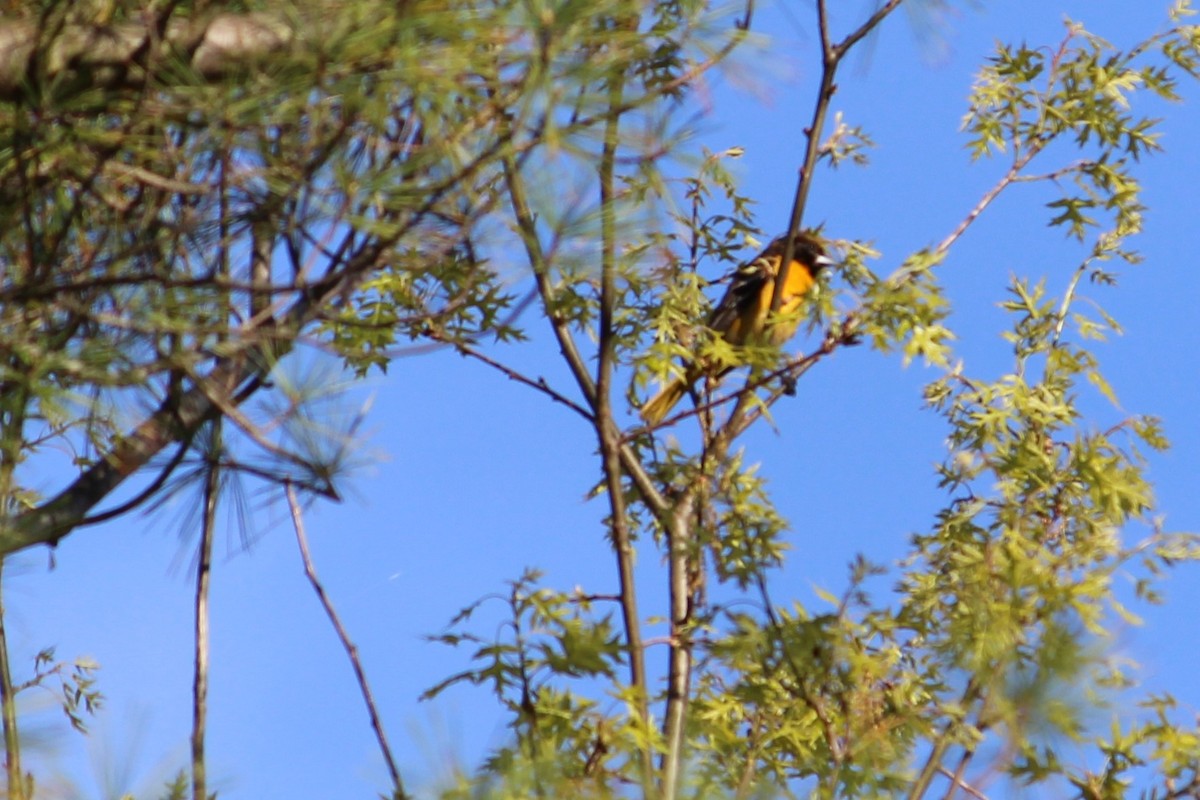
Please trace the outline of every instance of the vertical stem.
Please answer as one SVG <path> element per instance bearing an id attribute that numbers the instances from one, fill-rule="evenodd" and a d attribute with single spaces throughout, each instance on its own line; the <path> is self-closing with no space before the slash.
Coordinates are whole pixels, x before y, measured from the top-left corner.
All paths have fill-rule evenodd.
<path id="1" fill-rule="evenodd" d="M 601 286 L 598 335 L 599 345 L 594 411 L 607 495 L 609 499 L 614 552 L 617 562 L 622 614 L 630 669 L 630 683 L 635 694 L 636 712 L 644 731 L 648 729 L 650 720 L 644 650 L 641 634 L 634 569 L 634 551 L 628 526 L 621 467 L 619 431 L 613 418 L 611 399 L 612 370 L 615 356 L 614 309 L 617 301 L 616 276 L 616 193 L 614 188 L 616 156 L 619 143 L 620 114 L 618 110 L 622 101 L 624 77 L 623 70 L 618 70 L 611 79 L 608 98 L 610 115 L 606 121 L 599 170 L 602 251 L 601 260 Z M 641 751 L 641 776 L 644 796 L 649 797 L 652 791 L 653 753 L 648 743 Z M 631 27 L 636 31 L 636 18 Z"/>
<path id="2" fill-rule="evenodd" d="M 23 431 L 29 397 L 28 382 L 2 387 L 4 404 L 9 407 L 0 406 L 0 437 L 0 521 L 7 521 L 16 507 L 12 496 L 15 488 L 15 469 L 20 460 L 24 442 Z M 2 717 L 8 800 L 25 800 L 27 792 L 21 765 L 19 734 L 17 723 L 15 691 L 12 679 L 5 624 L 6 615 L 0 591 L 0 717 Z M 0 577 L 5 563 L 0 555 Z"/>
<path id="3" fill-rule="evenodd" d="M 952 775 L 946 774 L 950 778 L 950 782 L 943 800 L 954 800 L 957 790 L 961 787 L 966 785 L 964 781 L 965 770 L 972 759 L 974 755 L 974 750 L 969 748 L 964 750 L 957 767 Z"/>
<path id="4" fill-rule="evenodd" d="M 195 584 L 193 711 L 193 722 L 191 736 L 191 756 L 193 800 L 208 800 L 205 764 L 205 738 L 209 665 L 209 594 L 212 551 L 219 491 L 220 470 L 217 463 L 221 449 L 221 429 L 219 420 L 213 423 L 213 436 L 204 492 L 204 508 Z"/>
<path id="5" fill-rule="evenodd" d="M 7 794 L 8 800 L 26 800 L 25 781 L 21 766 L 20 750 L 17 725 L 15 693 L 11 674 L 3 602 L 0 598 L 0 706 L 2 706 L 3 728 L 6 762 Z M 4 563 L 0 558 L 0 573 Z"/>
<path id="6" fill-rule="evenodd" d="M 648 702 L 648 684 L 633 570 L 634 552 L 628 526 L 620 478 L 622 470 L 629 476 L 647 507 L 665 525 L 670 513 L 670 503 L 664 498 L 648 475 L 631 447 L 623 443 L 612 418 L 610 407 L 602 415 L 600 411 L 600 392 L 572 336 L 569 324 L 555 309 L 555 298 L 549 275 L 550 267 L 538 237 L 536 218 L 527 201 L 516 159 L 508 155 L 503 161 L 505 180 L 517 225 L 525 246 L 537 289 L 561 353 L 594 416 L 601 452 L 607 490 L 613 507 L 613 535 L 617 561 L 623 623 L 630 662 L 630 683 L 638 691 L 636 713 L 648 732 L 650 717 Z M 644 796 L 652 796 L 653 756 L 648 746 L 641 754 Z M 610 302 L 608 319 L 612 320 L 613 286 L 610 282 L 607 296 Z M 611 324 L 606 358 L 611 365 Z M 608 403 L 607 387 L 603 395 Z"/>
<path id="7" fill-rule="evenodd" d="M 209 664 L 209 594 L 212 548 L 219 491 L 220 474 L 218 465 L 222 447 L 222 431 L 219 419 L 212 421 L 212 438 L 207 450 L 208 461 L 203 498 L 203 515 L 197 565 L 194 598 L 194 668 L 192 694 L 193 710 L 191 738 L 192 800 L 208 800 L 206 773 L 205 745 Z M 230 276 L 228 237 L 228 194 L 227 177 L 229 170 L 228 151 L 223 151 L 218 155 L 219 175 L 219 188 L 218 192 L 220 243 L 217 255 L 217 271 L 224 279 Z M 224 298 L 226 304 L 230 304 L 227 293 Z"/>
<path id="8" fill-rule="evenodd" d="M 693 608 L 688 566 L 693 554 L 690 526 L 695 498 L 694 492 L 687 492 L 677 501 L 668 530 L 668 564 L 670 623 L 670 640 L 667 685 L 667 700 L 664 724 L 667 751 L 663 759 L 661 797 L 665 800 L 675 800 L 683 754 L 684 734 L 690 690 L 693 648 L 690 631 Z"/>
<path id="9" fill-rule="evenodd" d="M 634 554 L 625 505 L 622 476 L 627 474 L 649 510 L 666 527 L 671 507 L 646 472 L 632 447 L 623 443 L 611 411 L 611 377 L 615 351 L 613 318 L 616 301 L 616 242 L 614 177 L 619 134 L 620 99 L 624 78 L 623 71 L 615 75 L 608 87 L 610 115 L 606 125 L 599 176 L 601 187 L 603 253 L 599 361 L 595 378 L 575 343 L 568 320 L 556 309 L 556 291 L 550 280 L 550 264 L 540 240 L 537 219 L 527 199 L 518 159 L 510 153 L 502 158 L 504 178 L 515 219 L 533 273 L 536 288 L 561 353 L 591 411 L 599 442 L 607 492 L 610 499 L 614 548 L 617 561 L 623 623 L 630 664 L 630 682 L 635 691 L 635 712 L 647 735 L 649 731 L 648 683 L 633 569 Z M 648 745 L 641 753 L 643 795 L 653 797 L 653 755 Z M 631 35 L 636 35 L 638 20 L 634 15 L 629 26 Z"/>
<path id="10" fill-rule="evenodd" d="M 815 107 L 810 125 L 806 131 L 807 144 L 800 170 L 781 263 L 772 298 L 771 311 L 777 313 L 782 303 L 783 291 L 794 252 L 793 237 L 799 230 L 804 214 L 812 176 L 819 156 L 819 148 L 829 104 L 836 90 L 835 78 L 838 66 L 845 54 L 902 4 L 905 0 L 887 0 L 861 25 L 836 44 L 831 37 L 827 9 L 827 0 L 816 0 L 817 24 L 822 57 L 822 74 Z"/>
<path id="11" fill-rule="evenodd" d="M 777 314 L 781 306 L 794 251 L 793 237 L 799 230 L 803 218 L 812 177 L 819 155 L 819 146 L 829 105 L 836 88 L 835 77 L 841 53 L 830 42 L 828 22 L 826 11 L 826 0 L 816 0 L 822 59 L 821 81 L 811 122 L 806 130 L 807 144 L 800 169 L 783 252 L 771 301 L 771 312 Z"/>

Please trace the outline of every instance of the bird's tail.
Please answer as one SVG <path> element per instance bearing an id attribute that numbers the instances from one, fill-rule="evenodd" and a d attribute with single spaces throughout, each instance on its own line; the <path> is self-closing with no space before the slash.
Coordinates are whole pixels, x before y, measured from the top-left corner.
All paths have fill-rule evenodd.
<path id="1" fill-rule="evenodd" d="M 640 415 L 644 422 L 651 426 L 659 424 L 670 412 L 686 393 L 691 382 L 680 376 L 664 387 L 641 407 Z"/>

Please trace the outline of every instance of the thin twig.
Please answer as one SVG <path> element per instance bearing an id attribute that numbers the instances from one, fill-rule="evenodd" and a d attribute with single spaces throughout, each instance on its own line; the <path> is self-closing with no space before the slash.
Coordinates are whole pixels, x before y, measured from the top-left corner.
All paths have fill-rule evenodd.
<path id="1" fill-rule="evenodd" d="M 970 748 L 966 748 L 960 757 L 959 762 L 954 772 L 950 773 L 944 766 L 939 766 L 939 773 L 944 775 L 950 778 L 950 782 L 944 795 L 942 800 L 954 800 L 956 794 L 958 789 L 967 785 L 963 779 L 966 769 L 974 755 L 974 750 Z"/>
<path id="2" fill-rule="evenodd" d="M 191 447 L 193 431 L 180 441 L 179 448 L 151 483 L 142 491 L 132 499 L 113 508 L 85 517 L 76 524 L 76 528 L 97 524 L 122 515 L 140 506 L 162 487 L 182 462 Z"/>
<path id="3" fill-rule="evenodd" d="M 901 4 L 902 0 L 889 0 L 860 26 L 839 43 L 833 43 L 830 33 L 826 0 L 817 0 L 816 7 L 822 66 L 821 79 L 810 125 L 806 130 L 806 146 L 800 169 L 781 262 L 778 270 L 771 303 L 771 312 L 778 313 L 783 300 L 783 294 L 794 253 L 794 239 L 802 224 L 812 177 L 821 154 L 821 139 L 829 106 L 837 88 L 835 80 L 838 67 L 849 50 L 876 27 Z"/>
<path id="4" fill-rule="evenodd" d="M 829 36 L 826 0 L 817 0 L 816 5 L 822 60 L 821 79 L 810 125 L 806 130 L 806 146 L 800 169 L 781 260 L 776 275 L 770 307 L 771 313 L 778 314 L 781 308 L 795 247 L 794 237 L 800 229 L 804 214 L 812 176 L 819 158 L 820 142 L 829 105 L 836 90 L 835 77 L 841 55 L 832 45 Z"/>
<path id="5" fill-rule="evenodd" d="M 352 641 L 316 573 L 307 542 L 301 511 L 293 485 L 287 481 L 285 488 L 295 532 L 306 575 L 326 613 L 351 663 L 370 718 L 370 722 L 391 777 L 396 798 L 405 798 L 401 777 L 387 740 L 380 716 L 359 658 L 357 646 Z"/>
<path id="6" fill-rule="evenodd" d="M 1001 179 L 981 197 L 979 201 L 949 235 L 932 251 L 935 256 L 943 256 L 977 219 L 990 204 L 1010 185 L 1017 180 L 1020 172 L 1032 157 L 1033 151 L 1023 156 L 1021 160 L 1013 164 Z"/>
<path id="7" fill-rule="evenodd" d="M 1023 149 L 1023 141 L 1014 134 L 1010 142 L 1013 154 L 1013 161 L 1008 171 L 980 200 L 976 205 L 951 233 L 933 251 L 934 255 L 943 256 L 990 204 L 1011 184 L 1041 179 L 1054 180 L 1065 174 L 1079 170 L 1091 163 L 1085 160 L 1077 162 L 1043 176 L 1025 176 L 1020 174 L 1035 157 L 1043 151 L 1053 138 L 1053 134 L 1046 134 L 1044 128 L 1046 121 L 1045 116 L 1047 107 L 1043 106 L 1039 114 L 1039 120 L 1035 126 L 1036 134 L 1027 137 L 1028 149 Z M 1047 92 L 1054 86 L 1058 75 L 1058 68 L 1072 34 L 1068 34 L 1052 57 L 1047 79 Z"/>
<path id="8" fill-rule="evenodd" d="M 834 49 L 840 59 L 846 52 L 874 29 L 890 14 L 897 9 L 904 0 L 890 0 L 881 7 L 857 29 L 836 45 Z"/>
<path id="9" fill-rule="evenodd" d="M 594 420 L 592 413 L 574 401 L 552 388 L 544 378 L 532 378 L 488 356 L 466 343 L 454 342 L 444 338 L 439 333 L 431 332 L 426 335 L 435 340 L 455 348 L 460 354 L 475 359 L 500 372 L 510 379 L 534 389 L 545 394 L 555 401 L 564 405 L 590 422 Z"/>
<path id="10" fill-rule="evenodd" d="M 627 432 L 624 438 L 628 441 L 655 430 L 671 427 L 688 418 L 705 413 L 723 405 L 733 402 L 781 377 L 787 376 L 796 377 L 821 359 L 831 354 L 839 347 L 853 340 L 853 336 L 845 335 L 838 337 L 827 335 L 825 340 L 819 348 L 808 354 L 798 353 L 781 366 L 766 372 L 752 376 L 736 389 L 722 395 L 711 396 L 687 409 L 669 416 L 654 425 L 645 425 Z M 784 392 L 780 392 L 769 401 L 775 401 Z"/>
<path id="11" fill-rule="evenodd" d="M 735 26 L 738 30 L 743 31 L 749 30 L 753 18 L 754 8 L 754 0 L 746 0 L 745 13 L 742 19 L 735 21 Z"/>
<path id="12" fill-rule="evenodd" d="M 238 403 L 220 393 L 220 389 L 210 389 L 208 383 L 199 376 L 192 376 L 196 387 L 205 392 L 210 403 L 218 409 L 222 415 L 233 423 L 240 430 L 268 453 L 287 463 L 293 464 L 303 470 L 313 470 L 313 463 L 298 454 L 276 444 L 268 439 L 263 428 L 252 422 L 240 409 Z M 341 500 L 333 485 L 327 477 L 325 488 L 320 492 L 331 500 Z"/>
<path id="13" fill-rule="evenodd" d="M 549 281 L 549 264 L 538 237 L 536 219 L 528 203 L 515 159 L 510 156 L 502 159 L 506 183 L 517 224 L 535 280 L 539 295 L 561 353 L 587 402 L 594 410 L 596 399 L 596 387 L 586 364 L 574 340 L 568 322 L 554 310 L 554 290 Z M 662 495 L 645 470 L 633 449 L 627 443 L 621 443 L 620 452 L 622 466 L 630 477 L 647 506 L 659 521 L 666 526 L 671 505 Z"/>
<path id="14" fill-rule="evenodd" d="M 217 506 L 219 497 L 220 468 L 219 461 L 221 423 L 219 419 L 213 422 L 214 439 L 212 443 L 203 496 L 203 515 L 197 564 L 194 600 L 194 643 L 193 716 L 191 738 L 191 759 L 193 800 L 209 800 L 206 784 L 205 740 L 209 667 L 210 575 Z"/>
<path id="15" fill-rule="evenodd" d="M 938 769 L 939 773 L 952 780 L 954 786 L 960 788 L 978 800 L 989 800 L 986 794 L 973 787 L 962 779 L 961 774 L 952 773 L 942 765 Z"/>
<path id="16" fill-rule="evenodd" d="M 524 297 L 516 303 L 506 317 L 487 330 L 479 332 L 465 339 L 467 344 L 476 344 L 482 339 L 484 334 L 496 330 L 507 328 L 515 323 L 537 297 L 537 291 L 535 287 L 526 293 Z M 409 345 L 388 349 L 382 353 L 389 360 L 423 355 L 456 346 L 459 342 L 447 340 L 439 340 L 435 343 Z M 414 317 L 401 321 L 405 324 L 410 324 L 419 321 L 420 317 Z M 434 314 L 430 313 L 422 316 L 433 318 Z M 437 314 L 443 314 L 446 309 L 440 309 Z M 389 326 L 397 323 L 388 323 Z"/>

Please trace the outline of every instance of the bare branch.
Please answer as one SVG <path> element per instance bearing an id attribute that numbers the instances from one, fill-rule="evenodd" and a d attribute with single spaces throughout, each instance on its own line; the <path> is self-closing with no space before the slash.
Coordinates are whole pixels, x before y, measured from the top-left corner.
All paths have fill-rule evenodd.
<path id="1" fill-rule="evenodd" d="M 302 514 L 293 485 L 289 481 L 286 485 L 286 495 L 305 572 L 350 661 L 383 757 L 391 776 L 395 798 L 406 798 L 401 777 L 392 753 L 372 694 L 355 645 L 351 639 L 316 573 L 309 549 L 303 523 Z"/>
<path id="2" fill-rule="evenodd" d="M 800 168 L 785 244 L 771 302 L 771 311 L 778 313 L 781 306 L 794 251 L 794 238 L 800 229 L 804 216 L 810 185 L 820 153 L 820 144 L 829 105 L 836 90 L 835 76 L 841 60 L 851 48 L 884 20 L 904 0 L 889 0 L 858 28 L 839 43 L 833 44 L 830 34 L 826 0 L 816 0 L 816 6 L 822 61 L 821 79 L 810 125 L 805 132 L 807 144 Z"/>
<path id="3" fill-rule="evenodd" d="M 206 785 L 205 740 L 209 667 L 210 575 L 220 482 L 219 452 L 220 448 L 220 423 L 214 423 L 216 428 L 206 474 L 203 498 L 203 515 L 196 573 L 194 601 L 194 644 L 193 713 L 191 740 L 191 756 L 193 800 L 209 800 Z"/>
<path id="4" fill-rule="evenodd" d="M 899 7 L 904 0 L 890 0 L 881 6 L 858 28 L 833 47 L 839 58 L 884 21 L 884 19 Z"/>
<path id="5" fill-rule="evenodd" d="M 580 405 L 551 387 L 543 377 L 535 379 L 527 376 L 484 354 L 468 344 L 452 341 L 443 337 L 439 334 L 432 332 L 428 336 L 447 346 L 452 347 L 463 355 L 476 359 L 500 372 L 510 379 L 521 383 L 547 395 L 553 400 L 564 405 L 590 422 L 594 420 L 592 413 Z"/>
<path id="6" fill-rule="evenodd" d="M 1015 181 L 1031 154 L 1026 154 L 1025 160 L 1013 165 L 997 183 L 990 188 L 951 233 L 934 248 L 933 253 L 940 256 L 945 254 L 951 247 L 979 217 L 988 206 L 1010 185 Z"/>

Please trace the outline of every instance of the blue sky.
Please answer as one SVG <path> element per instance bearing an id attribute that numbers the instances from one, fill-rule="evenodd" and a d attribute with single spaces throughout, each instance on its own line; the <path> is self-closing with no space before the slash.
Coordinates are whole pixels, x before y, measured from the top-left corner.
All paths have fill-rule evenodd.
<path id="1" fill-rule="evenodd" d="M 344 503 L 311 508 L 306 522 L 317 566 L 357 643 L 410 787 L 429 781 L 443 764 L 472 761 L 504 735 L 484 693 L 455 689 L 433 705 L 416 702 L 421 690 L 465 665 L 465 655 L 422 642 L 464 605 L 538 565 L 551 585 L 610 592 L 615 582 L 600 523 L 604 508 L 583 498 L 597 477 L 593 435 L 571 412 L 449 351 L 397 361 L 387 375 L 353 391 L 351 403 L 375 397 L 367 423 L 374 460 L 355 477 Z M 189 725 L 191 546 L 168 513 L 150 520 L 137 516 L 71 535 L 57 550 L 54 570 L 42 550 L 20 556 L 5 575 L 9 633 L 20 675 L 37 649 L 55 644 L 62 659 L 87 654 L 101 663 L 100 686 L 109 699 L 88 744 L 59 728 L 52 707 L 26 717 L 50 726 L 36 752 L 70 772 L 85 797 L 149 794 L 186 761 Z M 959 127 L 972 77 L 997 40 L 1052 46 L 1062 38 L 1064 13 L 1120 47 L 1165 26 L 1167 2 L 1024 2 L 960 7 L 931 39 L 896 17 L 845 70 L 832 108 L 868 130 L 878 145 L 870 166 L 822 173 L 813 187 L 808 223 L 824 221 L 831 236 L 872 240 L 892 268 L 910 251 L 941 240 L 999 175 L 1004 163 L 970 163 Z M 254 496 L 256 543 L 243 553 L 232 530 L 222 535 L 213 582 L 214 615 L 210 737 L 212 787 L 225 798 L 369 796 L 387 783 L 348 664 L 303 576 L 286 508 Z M 884 562 L 902 555 L 909 532 L 927 529 L 940 501 L 931 466 L 943 455 L 944 425 L 921 405 L 921 387 L 937 373 L 859 348 L 842 351 L 805 376 L 798 396 L 775 407 L 777 433 L 764 427 L 746 439 L 748 454 L 778 488 L 779 509 L 792 523 L 793 562 L 777 591 L 814 603 L 813 587 L 840 589 L 856 552 Z M 1119 288 L 1085 290 L 1125 326 L 1125 335 L 1100 347 L 1100 360 L 1126 411 L 1161 415 L 1175 449 L 1153 459 L 1151 473 L 1169 530 L 1196 529 L 1200 513 L 1200 356 L 1196 319 L 1200 138 L 1200 87 L 1186 85 L 1184 104 L 1143 106 L 1160 117 L 1165 151 L 1139 168 L 1150 210 L 1138 244 L 1146 263 L 1123 269 Z M 784 229 L 818 70 L 810 5 L 761 3 L 753 27 L 769 37 L 759 52 L 739 55 L 738 81 L 715 76 L 696 142 L 714 150 L 741 145 L 747 152 L 734 166 L 768 230 Z M 967 371 L 990 379 L 1011 365 L 998 302 L 1011 274 L 1047 277 L 1051 290 L 1062 290 L 1082 252 L 1045 224 L 1045 190 L 1018 186 L 964 236 L 944 269 Z M 1185 565 L 1169 578 L 1165 608 L 1136 607 L 1148 624 L 1120 630 L 1114 646 L 1142 663 L 1147 686 L 1174 691 L 1190 714 L 1200 707 L 1194 610 L 1200 603 L 1196 568 Z M 518 351 L 498 350 L 563 388 L 571 386 L 539 319 L 528 316 L 535 339 Z M 1116 421 L 1117 413 L 1092 403 L 1098 426 Z M 645 555 L 643 580 L 652 580 L 657 556 Z M 646 614 L 659 591 L 646 582 Z M 834 18 L 842 30 L 859 16 Z"/>

